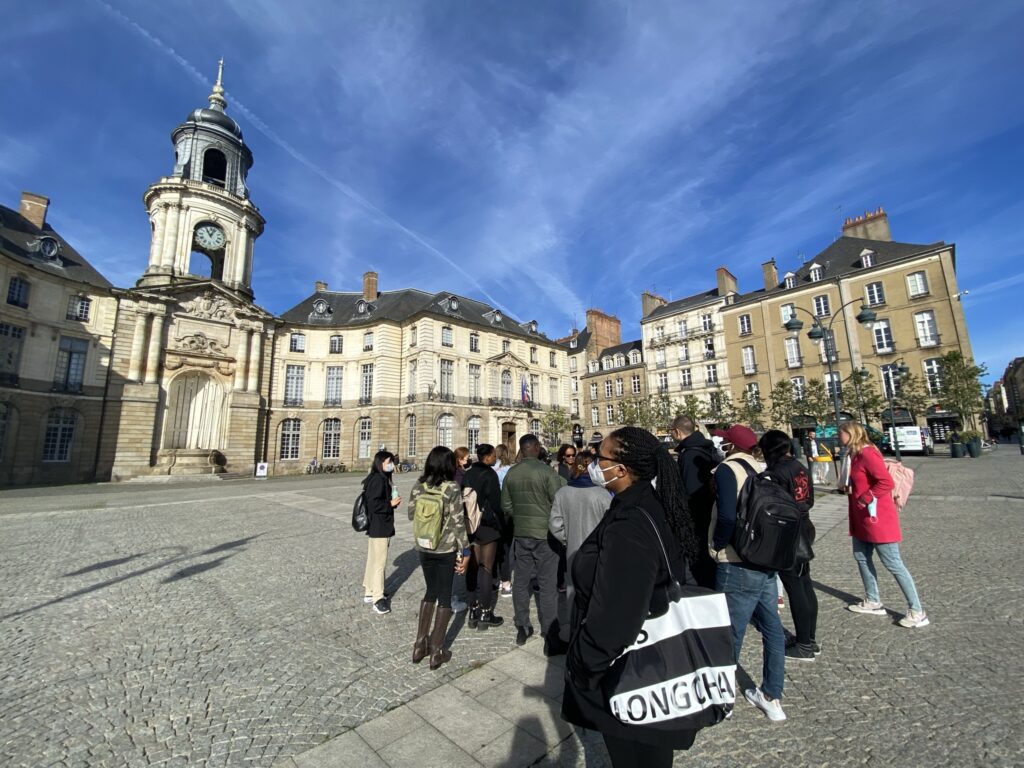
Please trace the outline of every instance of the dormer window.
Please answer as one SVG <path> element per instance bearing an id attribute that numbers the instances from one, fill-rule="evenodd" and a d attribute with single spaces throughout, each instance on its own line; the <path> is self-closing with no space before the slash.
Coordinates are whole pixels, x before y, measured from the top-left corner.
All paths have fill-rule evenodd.
<path id="1" fill-rule="evenodd" d="M 529 329 L 531 334 L 536 334 L 538 330 L 538 325 L 536 320 L 532 320 L 529 325 Z"/>
<path id="2" fill-rule="evenodd" d="M 56 260 L 60 251 L 60 246 L 57 240 L 52 237 L 45 236 L 40 238 L 38 248 L 42 256 L 49 260 Z"/>
<path id="3" fill-rule="evenodd" d="M 594 373 L 598 371 L 599 365 L 597 361 L 590 361 L 588 364 L 588 370 L 590 373 Z"/>
<path id="4" fill-rule="evenodd" d="M 812 282 L 816 282 L 820 281 L 823 277 L 823 270 L 821 266 L 815 263 L 816 264 L 812 264 L 809 270 L 809 278 Z"/>
<path id="5" fill-rule="evenodd" d="M 601 360 L 601 370 L 609 370 L 611 367 L 611 359 L 607 357 L 603 357 Z"/>
<path id="6" fill-rule="evenodd" d="M 631 365 L 638 365 L 640 356 L 638 351 L 634 350 L 629 353 L 629 361 Z"/>
<path id="7" fill-rule="evenodd" d="M 570 340 L 569 345 L 571 349 L 576 349 L 578 346 L 578 339 L 574 338 Z"/>
<path id="8" fill-rule="evenodd" d="M 362 299 L 357 302 L 356 309 L 357 314 L 361 315 L 366 313 L 368 304 Z"/>
<path id="9" fill-rule="evenodd" d="M 796 276 L 793 272 L 788 272 L 784 277 L 784 289 L 792 289 L 796 287 Z"/>
<path id="10" fill-rule="evenodd" d="M 861 254 L 861 264 L 862 268 L 869 268 L 874 266 L 876 262 L 876 253 L 868 249 L 864 249 Z"/>
<path id="11" fill-rule="evenodd" d="M 503 319 L 502 312 L 495 310 L 492 315 L 491 319 L 493 324 L 502 324 Z"/>
<path id="12" fill-rule="evenodd" d="M 625 359 L 624 354 L 620 353 L 615 356 L 615 367 L 622 367 L 625 363 Z"/>
<path id="13" fill-rule="evenodd" d="M 451 296 L 448 300 L 448 309 L 453 312 L 457 312 L 459 309 L 460 303 L 457 297 Z"/>

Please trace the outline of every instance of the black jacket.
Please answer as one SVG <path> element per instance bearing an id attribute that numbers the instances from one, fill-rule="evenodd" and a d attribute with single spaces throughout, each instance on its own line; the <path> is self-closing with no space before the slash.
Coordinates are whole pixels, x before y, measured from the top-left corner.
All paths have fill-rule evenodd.
<path id="1" fill-rule="evenodd" d="M 790 456 L 786 456 L 767 468 L 768 473 L 782 484 L 793 497 L 802 513 L 807 516 L 814 503 L 814 488 L 806 468 L 801 462 Z"/>
<path id="2" fill-rule="evenodd" d="M 363 481 L 363 492 L 367 510 L 369 514 L 369 526 L 367 530 L 367 535 L 372 538 L 389 538 L 395 535 L 394 520 L 394 509 L 391 505 L 392 491 L 392 483 L 389 476 L 372 471 Z"/>
<path id="3" fill-rule="evenodd" d="M 501 505 L 501 488 L 497 473 L 493 468 L 481 462 L 476 462 L 466 471 L 462 486 L 471 488 L 476 492 L 478 504 L 481 509 L 481 524 L 501 532 L 504 520 Z"/>
<path id="4" fill-rule="evenodd" d="M 636 639 L 652 606 L 664 605 L 668 598 L 662 588 L 669 584 L 669 573 L 654 529 L 640 510 L 645 510 L 657 526 L 677 579 L 691 579 L 682 550 L 669 529 L 663 509 L 649 482 L 637 482 L 613 499 L 608 512 L 574 555 L 572 567 L 572 581 L 576 590 L 573 609 L 572 636 L 566 662 L 566 683 L 562 709 L 562 717 L 569 722 L 621 738 L 684 750 L 693 744 L 695 731 L 664 732 L 637 725 L 624 726 L 611 713 L 601 687 L 601 680 L 613 661 Z"/>
<path id="5" fill-rule="evenodd" d="M 714 499 L 713 492 L 712 471 L 718 462 L 714 450 L 714 444 L 700 433 L 695 431 L 677 445 L 678 462 L 686 495 L 691 509 L 710 517 L 710 512 Z"/>

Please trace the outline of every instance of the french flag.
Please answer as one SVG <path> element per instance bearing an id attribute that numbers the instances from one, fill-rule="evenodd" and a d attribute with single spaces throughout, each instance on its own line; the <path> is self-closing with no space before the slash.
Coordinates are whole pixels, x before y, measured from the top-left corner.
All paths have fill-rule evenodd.
<path id="1" fill-rule="evenodd" d="M 524 403 L 530 401 L 530 392 L 529 387 L 526 376 L 524 374 L 521 378 L 521 399 Z"/>

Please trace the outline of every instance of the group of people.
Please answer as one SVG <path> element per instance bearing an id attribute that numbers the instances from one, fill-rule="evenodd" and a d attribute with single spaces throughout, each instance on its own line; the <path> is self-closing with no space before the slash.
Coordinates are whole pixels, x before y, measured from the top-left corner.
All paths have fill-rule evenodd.
<path id="1" fill-rule="evenodd" d="M 817 634 L 818 605 L 807 559 L 784 573 L 747 563 L 732 545 L 747 482 L 763 472 L 791 496 L 813 542 L 814 481 L 807 468 L 793 456 L 791 436 L 774 429 L 759 436 L 742 424 L 704 436 L 693 419 L 681 415 L 671 426 L 677 456 L 647 430 L 627 426 L 612 433 L 593 450 L 563 444 L 551 467 L 540 439 L 530 434 L 519 439 L 519 454 L 512 462 L 504 446 L 479 445 L 474 462 L 468 449 L 433 448 L 411 493 L 408 509 L 425 584 L 412 654 L 414 664 L 428 658 L 432 670 L 452 659 L 444 641 L 453 615 L 453 579 L 465 574 L 470 628 L 485 630 L 505 623 L 496 611 L 499 595 L 511 595 L 516 645 L 523 645 L 534 632 L 529 606 L 534 596 L 546 655 L 567 654 L 562 714 L 568 722 L 602 732 L 613 766 L 668 766 L 676 749 L 688 749 L 697 731 L 659 729 L 621 722 L 611 713 L 600 680 L 636 638 L 658 592 L 675 577 L 725 594 L 737 662 L 748 623 L 762 634 L 764 653 L 762 683 L 743 692 L 746 699 L 773 721 L 785 720 L 782 702 L 785 660 L 813 661 L 822 651 Z M 847 421 L 839 427 L 839 441 L 846 459 L 844 478 L 854 556 L 864 584 L 865 598 L 847 607 L 855 613 L 885 615 L 873 559 L 875 553 L 896 579 L 909 605 L 899 625 L 916 629 L 930 623 L 899 553 L 900 526 L 888 468 L 861 424 Z M 381 450 L 363 484 L 370 521 L 363 599 L 379 614 L 390 611 L 389 596 L 384 593 L 384 570 L 396 509 L 402 502 L 391 480 L 395 457 Z M 795 631 L 788 643 L 779 614 L 779 579 L 788 597 Z M 435 534 L 421 535 L 432 515 L 439 523 Z M 560 592 L 566 592 L 566 611 L 560 617 Z"/>

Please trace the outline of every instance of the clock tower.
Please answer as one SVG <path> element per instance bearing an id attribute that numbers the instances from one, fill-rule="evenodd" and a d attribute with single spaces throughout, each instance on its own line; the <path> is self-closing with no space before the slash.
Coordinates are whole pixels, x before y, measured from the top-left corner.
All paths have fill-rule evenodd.
<path id="1" fill-rule="evenodd" d="M 223 65 L 221 61 L 207 107 L 195 109 L 171 134 L 175 158 L 173 173 L 152 185 L 145 193 L 144 200 L 150 218 L 152 237 L 147 269 L 138 282 L 140 288 L 213 281 L 237 293 L 240 298 L 251 301 L 253 297 L 251 286 L 254 241 L 263 231 L 264 219 L 249 198 L 246 176 L 253 163 L 252 153 L 245 143 L 239 125 L 226 114 L 227 104 L 222 83 Z"/>

